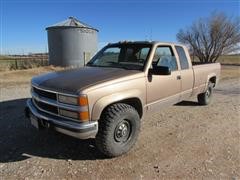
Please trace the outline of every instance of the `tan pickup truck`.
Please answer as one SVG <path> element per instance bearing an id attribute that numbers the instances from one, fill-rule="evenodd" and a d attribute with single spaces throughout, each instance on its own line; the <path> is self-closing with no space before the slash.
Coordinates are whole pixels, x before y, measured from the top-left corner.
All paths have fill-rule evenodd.
<path id="1" fill-rule="evenodd" d="M 187 48 L 181 45 L 169 43 L 155 42 L 144 42 L 122 42 L 109 44 L 97 53 L 84 68 L 73 69 L 41 75 L 33 78 L 31 90 L 32 98 L 27 101 L 26 114 L 33 126 L 39 129 L 47 128 L 51 128 L 59 132 L 82 139 L 95 137 L 96 141 L 96 145 L 101 152 L 109 157 L 119 156 L 129 151 L 136 141 L 140 130 L 141 121 L 146 114 L 161 110 L 163 108 L 177 103 L 195 96 L 197 96 L 200 105 L 207 105 L 211 100 L 213 88 L 215 87 L 219 79 L 220 73 L 220 63 L 200 65 L 192 65 Z"/>

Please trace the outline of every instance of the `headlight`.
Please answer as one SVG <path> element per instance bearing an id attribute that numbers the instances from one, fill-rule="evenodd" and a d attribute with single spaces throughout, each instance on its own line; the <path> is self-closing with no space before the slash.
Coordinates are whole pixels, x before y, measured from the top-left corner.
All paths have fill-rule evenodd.
<path id="1" fill-rule="evenodd" d="M 83 109 L 86 109 L 83 111 L 74 111 L 62 109 L 59 109 L 59 114 L 62 116 L 69 117 L 75 119 L 77 119 L 81 121 L 88 121 L 89 119 L 88 104 L 88 100 L 86 95 L 81 95 L 78 97 L 70 96 L 59 94 L 58 97 L 58 101 L 62 103 L 67 104 L 85 107 L 88 107 Z"/>
<path id="2" fill-rule="evenodd" d="M 71 96 L 67 96 L 59 94 L 58 96 L 58 100 L 59 102 L 73 105 L 78 105 L 78 98 L 76 97 Z"/>
<path id="3" fill-rule="evenodd" d="M 59 94 L 58 97 L 58 101 L 62 103 L 74 105 L 87 106 L 88 104 L 88 100 L 86 96 L 82 95 L 78 97 L 68 96 Z"/>

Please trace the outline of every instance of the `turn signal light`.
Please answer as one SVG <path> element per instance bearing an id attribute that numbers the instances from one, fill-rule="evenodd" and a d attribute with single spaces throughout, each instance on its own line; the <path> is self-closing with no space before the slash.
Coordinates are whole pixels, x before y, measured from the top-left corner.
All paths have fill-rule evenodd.
<path id="1" fill-rule="evenodd" d="M 79 119 L 82 121 L 88 121 L 89 119 L 89 112 L 87 111 L 83 111 L 85 112 L 79 112 Z"/>
<path id="2" fill-rule="evenodd" d="M 78 99 L 78 104 L 81 106 L 87 106 L 88 104 L 88 100 L 86 96 L 80 96 Z"/>

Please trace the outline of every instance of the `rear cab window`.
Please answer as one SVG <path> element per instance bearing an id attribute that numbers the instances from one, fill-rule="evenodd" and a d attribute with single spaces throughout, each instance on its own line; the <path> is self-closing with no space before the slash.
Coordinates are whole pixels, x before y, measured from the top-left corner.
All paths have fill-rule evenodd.
<path id="1" fill-rule="evenodd" d="M 181 68 L 181 70 L 189 69 L 189 63 L 184 49 L 182 48 L 184 47 L 179 46 L 175 46 L 175 48 L 179 57 L 180 64 Z"/>

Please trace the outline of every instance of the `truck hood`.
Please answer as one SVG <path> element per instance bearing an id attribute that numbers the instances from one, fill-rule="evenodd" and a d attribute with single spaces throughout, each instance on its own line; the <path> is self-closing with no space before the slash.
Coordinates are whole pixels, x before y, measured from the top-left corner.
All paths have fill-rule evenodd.
<path id="1" fill-rule="evenodd" d="M 79 91 L 92 86 L 97 85 L 101 83 L 109 81 L 114 79 L 114 80 L 125 77 L 131 75 L 139 73 L 139 71 L 133 70 L 127 70 L 118 68 L 114 68 L 84 67 L 85 68 L 74 69 L 56 72 L 49 73 L 34 77 L 32 80 L 32 84 L 46 89 L 56 91 L 58 92 L 73 93 L 77 94 Z"/>

